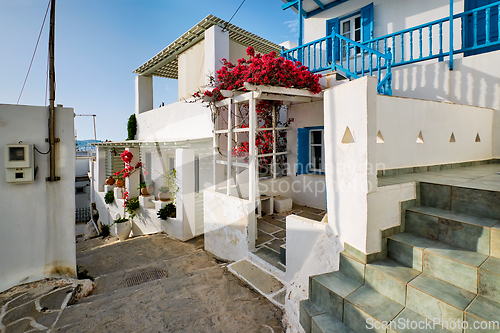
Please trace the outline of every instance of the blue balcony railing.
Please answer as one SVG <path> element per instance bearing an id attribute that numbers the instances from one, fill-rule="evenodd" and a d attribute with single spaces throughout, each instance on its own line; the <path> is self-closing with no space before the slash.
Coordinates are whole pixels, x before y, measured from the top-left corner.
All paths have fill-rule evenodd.
<path id="1" fill-rule="evenodd" d="M 303 64 L 308 67 L 311 72 L 318 72 L 327 70 L 336 71 L 350 79 L 355 79 L 367 75 L 373 76 L 376 71 L 378 79 L 378 90 L 379 94 L 392 95 L 391 83 L 392 79 L 391 68 L 392 55 L 389 47 L 382 53 L 363 44 L 356 42 L 337 33 L 333 30 L 331 35 L 320 39 L 286 51 L 282 47 L 282 56 L 287 59 L 294 61 L 299 61 Z"/>
<path id="2" fill-rule="evenodd" d="M 359 43 L 342 36 L 333 31 L 330 35 L 289 50 L 282 50 L 282 56 L 288 59 L 301 62 L 314 73 L 330 70 L 344 73 L 346 77 L 354 79 L 368 74 L 372 75 L 377 74 L 379 81 L 379 93 L 391 94 L 391 68 L 432 59 L 437 59 L 441 61 L 446 57 L 452 58 L 453 54 L 464 53 L 469 54 L 500 48 L 500 0 L 496 2 L 444 18 L 406 29 Z M 454 38 L 451 32 L 462 31 Z"/>

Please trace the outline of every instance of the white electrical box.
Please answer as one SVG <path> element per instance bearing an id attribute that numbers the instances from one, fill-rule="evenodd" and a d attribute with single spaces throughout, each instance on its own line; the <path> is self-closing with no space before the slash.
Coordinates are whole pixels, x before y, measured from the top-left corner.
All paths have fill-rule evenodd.
<path id="1" fill-rule="evenodd" d="M 5 157 L 6 179 L 6 183 L 29 183 L 34 181 L 34 144 L 9 144 L 5 146 Z"/>

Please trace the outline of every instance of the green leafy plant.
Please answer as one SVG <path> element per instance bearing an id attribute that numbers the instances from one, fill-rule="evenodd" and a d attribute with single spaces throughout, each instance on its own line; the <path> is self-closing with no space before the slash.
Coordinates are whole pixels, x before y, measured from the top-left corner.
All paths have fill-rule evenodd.
<path id="1" fill-rule="evenodd" d="M 105 224 L 102 224 L 101 227 L 101 231 L 100 236 L 102 236 L 104 238 L 108 237 L 110 234 L 110 226 Z"/>
<path id="2" fill-rule="evenodd" d="M 164 186 L 160 187 L 159 191 L 163 193 L 170 191 L 171 195 L 171 197 L 175 204 L 175 201 L 176 195 L 179 189 L 177 185 L 176 178 L 176 170 L 174 169 L 169 172 L 165 174 L 160 174 L 163 179 Z"/>
<path id="3" fill-rule="evenodd" d="M 176 211 L 176 207 L 173 203 L 169 203 L 162 208 L 158 210 L 157 215 L 160 219 L 165 220 L 166 220 L 170 217 L 175 217 L 172 215 L 174 215 Z"/>
<path id="4" fill-rule="evenodd" d="M 128 136 L 127 140 L 134 140 L 137 132 L 137 122 L 135 114 L 132 114 L 129 118 L 128 120 L 127 127 Z"/>
<path id="5" fill-rule="evenodd" d="M 150 187 L 148 186 L 153 186 L 153 182 L 144 182 L 140 183 L 138 188 L 136 189 L 141 190 L 143 188 Z"/>
<path id="6" fill-rule="evenodd" d="M 114 202 L 114 192 L 110 190 L 110 191 L 107 192 L 104 197 L 105 203 L 109 205 L 110 204 Z"/>
<path id="7" fill-rule="evenodd" d="M 117 223 L 121 223 L 129 221 L 128 220 L 128 218 L 119 218 L 113 221 L 115 222 L 113 224 Z"/>
<path id="8" fill-rule="evenodd" d="M 140 206 L 138 197 L 133 197 L 131 198 L 125 202 L 125 208 L 127 212 L 129 215 L 129 217 L 133 219 L 136 215 L 136 210 L 139 209 Z"/>

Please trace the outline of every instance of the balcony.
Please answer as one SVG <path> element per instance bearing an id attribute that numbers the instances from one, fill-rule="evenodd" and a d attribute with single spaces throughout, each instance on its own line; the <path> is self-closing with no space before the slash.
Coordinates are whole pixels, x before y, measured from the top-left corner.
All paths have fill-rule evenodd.
<path id="1" fill-rule="evenodd" d="M 453 55 L 463 53 L 467 56 L 473 54 L 495 50 L 500 48 L 500 40 L 499 36 L 500 26 L 500 0 L 490 4 L 459 13 L 437 20 L 409 28 L 359 43 L 343 36 L 333 29 L 331 35 L 310 42 L 288 50 L 282 49 L 282 56 L 293 61 L 299 61 L 314 73 L 329 71 L 336 71 L 347 78 L 354 79 L 367 75 L 378 77 L 378 90 L 380 94 L 391 95 L 392 68 L 433 59 L 443 60 L 448 56 L 450 69 L 453 69 Z M 449 12 L 453 12 L 452 5 Z"/>

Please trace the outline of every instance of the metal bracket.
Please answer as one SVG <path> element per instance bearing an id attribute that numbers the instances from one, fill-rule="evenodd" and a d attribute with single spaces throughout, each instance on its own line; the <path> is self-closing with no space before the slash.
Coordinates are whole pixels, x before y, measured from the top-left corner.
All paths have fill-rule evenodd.
<path id="1" fill-rule="evenodd" d="M 54 139 L 56 143 L 60 142 L 60 138 L 56 138 Z M 49 138 L 45 138 L 45 142 L 49 142 Z"/>

